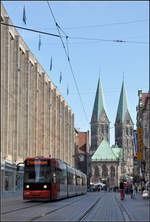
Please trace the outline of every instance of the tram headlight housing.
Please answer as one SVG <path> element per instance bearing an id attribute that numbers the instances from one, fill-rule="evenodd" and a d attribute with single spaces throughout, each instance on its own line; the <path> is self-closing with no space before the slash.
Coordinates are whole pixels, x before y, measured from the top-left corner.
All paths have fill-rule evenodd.
<path id="1" fill-rule="evenodd" d="M 31 186 L 27 185 L 26 184 L 26 188 L 29 188 Z"/>
<path id="2" fill-rule="evenodd" d="M 47 187 L 47 185 L 42 186 L 44 187 L 45 190 Z"/>

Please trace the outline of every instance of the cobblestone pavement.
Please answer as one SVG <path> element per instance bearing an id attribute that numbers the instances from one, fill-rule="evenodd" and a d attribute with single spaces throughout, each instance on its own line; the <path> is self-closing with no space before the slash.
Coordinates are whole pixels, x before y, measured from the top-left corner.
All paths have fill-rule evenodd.
<path id="1" fill-rule="evenodd" d="M 140 193 L 137 193 L 136 197 L 135 199 L 131 199 L 130 195 L 125 195 L 125 199 L 122 201 L 121 202 L 119 193 L 116 193 L 116 197 L 119 202 L 120 200 L 120 202 L 123 206 L 129 215 L 132 219 L 132 220 L 137 221 L 149 221 L 149 206 L 150 200 L 145 199 L 145 201 L 142 197 Z"/>
<path id="2" fill-rule="evenodd" d="M 22 193 L 11 193 L 3 195 L 1 202 L 2 210 L 1 208 L 2 216 L 1 221 L 31 221 L 34 217 L 34 220 L 41 221 L 80 221 L 82 216 L 92 205 L 98 198 L 99 200 L 95 206 L 86 215 L 82 220 L 85 221 L 149 221 L 149 200 L 142 200 L 141 194 L 137 194 L 136 199 L 131 199 L 130 195 L 126 195 L 124 201 L 120 200 L 120 196 L 119 192 L 106 192 L 103 191 L 99 192 L 89 192 L 85 195 L 80 196 L 53 202 L 41 203 L 43 202 L 23 201 L 22 198 Z M 58 210 L 58 208 L 62 208 Z"/>

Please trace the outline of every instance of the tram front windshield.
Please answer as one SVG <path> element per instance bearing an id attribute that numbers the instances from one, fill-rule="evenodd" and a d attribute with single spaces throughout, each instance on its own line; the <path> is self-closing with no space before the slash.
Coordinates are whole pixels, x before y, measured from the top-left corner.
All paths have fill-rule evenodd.
<path id="1" fill-rule="evenodd" d="M 27 183 L 49 183 L 50 181 L 50 165 L 49 160 L 26 160 L 25 163 L 24 178 L 24 182 Z"/>

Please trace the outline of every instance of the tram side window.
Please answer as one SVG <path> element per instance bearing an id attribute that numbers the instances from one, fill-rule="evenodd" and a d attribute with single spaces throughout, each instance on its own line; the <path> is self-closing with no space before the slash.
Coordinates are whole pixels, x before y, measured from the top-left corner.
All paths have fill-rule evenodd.
<path id="1" fill-rule="evenodd" d="M 80 176 L 76 176 L 76 185 L 81 185 L 82 183 Z"/>
<path id="2" fill-rule="evenodd" d="M 66 170 L 60 169 L 58 169 L 57 172 L 57 183 L 63 184 L 67 184 L 67 177 Z"/>
<path id="3" fill-rule="evenodd" d="M 70 172 L 68 172 L 68 184 L 72 185 L 73 183 L 73 174 Z"/>
<path id="4" fill-rule="evenodd" d="M 83 177 L 82 180 L 82 185 L 85 186 L 87 182 L 86 179 L 86 177 Z"/>
<path id="5" fill-rule="evenodd" d="M 84 186 L 84 177 L 80 178 L 82 179 L 82 186 Z"/>
<path id="6" fill-rule="evenodd" d="M 65 168 L 62 172 L 63 182 L 63 184 L 67 184 L 67 172 Z"/>
<path id="7" fill-rule="evenodd" d="M 56 171 L 55 167 L 53 167 L 51 168 L 52 172 L 52 183 L 54 183 L 55 185 L 56 181 Z"/>

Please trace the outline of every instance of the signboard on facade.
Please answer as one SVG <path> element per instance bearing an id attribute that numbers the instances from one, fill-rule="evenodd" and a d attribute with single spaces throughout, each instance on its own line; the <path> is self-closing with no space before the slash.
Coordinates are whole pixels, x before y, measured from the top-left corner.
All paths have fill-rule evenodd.
<path id="1" fill-rule="evenodd" d="M 138 146 L 137 135 L 136 130 L 133 130 L 134 142 L 136 155 L 138 152 Z"/>
<path id="2" fill-rule="evenodd" d="M 142 132 L 142 128 L 137 128 L 136 133 L 137 131 L 138 139 L 138 148 L 137 159 L 142 160 L 143 158 L 143 145 Z"/>

